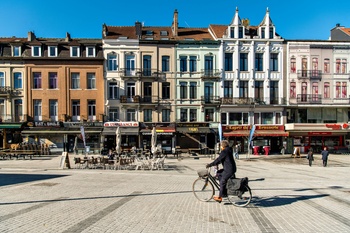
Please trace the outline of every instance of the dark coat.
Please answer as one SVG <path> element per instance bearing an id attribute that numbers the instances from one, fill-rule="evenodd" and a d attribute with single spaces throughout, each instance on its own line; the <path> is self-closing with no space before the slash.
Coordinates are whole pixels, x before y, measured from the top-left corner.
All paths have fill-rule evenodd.
<path id="1" fill-rule="evenodd" d="M 322 157 L 322 160 L 327 160 L 329 155 L 329 152 L 327 150 L 323 150 L 321 153 Z"/>
<path id="2" fill-rule="evenodd" d="M 210 166 L 213 166 L 221 164 L 223 165 L 223 169 L 224 171 L 227 175 L 231 175 L 235 174 L 237 168 L 236 167 L 235 161 L 233 155 L 233 151 L 231 147 L 226 147 L 225 149 L 221 151 L 219 157 L 216 159 L 211 163 L 210 162 Z"/>
<path id="3" fill-rule="evenodd" d="M 313 161 L 314 160 L 313 153 L 312 151 L 309 151 L 307 155 L 308 157 L 307 156 L 308 160 L 312 160 Z"/>

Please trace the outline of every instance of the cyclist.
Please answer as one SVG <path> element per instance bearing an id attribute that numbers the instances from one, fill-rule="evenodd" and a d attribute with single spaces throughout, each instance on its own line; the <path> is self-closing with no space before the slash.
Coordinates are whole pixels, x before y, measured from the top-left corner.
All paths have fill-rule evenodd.
<path id="1" fill-rule="evenodd" d="M 207 168 L 221 164 L 223 165 L 223 169 L 220 169 L 217 173 L 220 183 L 220 187 L 219 196 L 214 196 L 214 200 L 220 203 L 222 202 L 222 197 L 228 196 L 227 195 L 227 191 L 226 186 L 227 180 L 235 174 L 236 170 L 236 166 L 235 161 L 233 157 L 233 151 L 231 147 L 229 147 L 229 142 L 226 140 L 222 140 L 220 146 L 221 144 L 221 151 L 219 157 L 216 159 L 211 163 L 206 165 Z"/>

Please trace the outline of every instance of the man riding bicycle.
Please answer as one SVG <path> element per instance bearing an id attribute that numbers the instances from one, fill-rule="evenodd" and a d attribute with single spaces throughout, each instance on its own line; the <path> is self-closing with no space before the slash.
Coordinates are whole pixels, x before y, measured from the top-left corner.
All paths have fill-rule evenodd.
<path id="1" fill-rule="evenodd" d="M 233 151 L 231 147 L 229 147 L 229 143 L 227 140 L 223 140 L 222 142 L 221 140 L 221 151 L 219 157 L 216 159 L 211 163 L 206 165 L 207 168 L 218 165 L 221 163 L 223 165 L 223 169 L 218 170 L 217 174 L 220 182 L 220 189 L 219 196 L 214 196 L 214 200 L 220 203 L 222 202 L 222 197 L 223 197 L 227 196 L 227 190 L 226 188 L 227 180 L 235 174 L 236 170 L 236 166 L 235 161 L 233 157 Z"/>

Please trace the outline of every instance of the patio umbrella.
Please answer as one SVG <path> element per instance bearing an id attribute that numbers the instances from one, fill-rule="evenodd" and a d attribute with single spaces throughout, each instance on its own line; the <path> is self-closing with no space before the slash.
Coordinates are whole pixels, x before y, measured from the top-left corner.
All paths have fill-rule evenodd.
<path id="1" fill-rule="evenodd" d="M 157 151 L 157 134 L 156 129 L 154 126 L 152 130 L 151 145 L 151 150 L 152 154 L 155 154 Z"/>
<path id="2" fill-rule="evenodd" d="M 75 138 L 73 150 L 76 155 L 77 153 L 77 145 L 78 137 L 76 136 Z"/>
<path id="3" fill-rule="evenodd" d="M 121 134 L 119 126 L 116 131 L 116 153 L 119 155 L 121 152 Z"/>

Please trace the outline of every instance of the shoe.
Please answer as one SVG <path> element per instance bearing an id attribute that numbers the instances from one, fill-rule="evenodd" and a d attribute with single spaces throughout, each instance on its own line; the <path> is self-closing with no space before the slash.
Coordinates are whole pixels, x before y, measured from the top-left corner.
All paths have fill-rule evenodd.
<path id="1" fill-rule="evenodd" d="M 217 202 L 221 203 L 222 201 L 222 197 L 216 196 L 214 196 L 213 199 Z"/>

